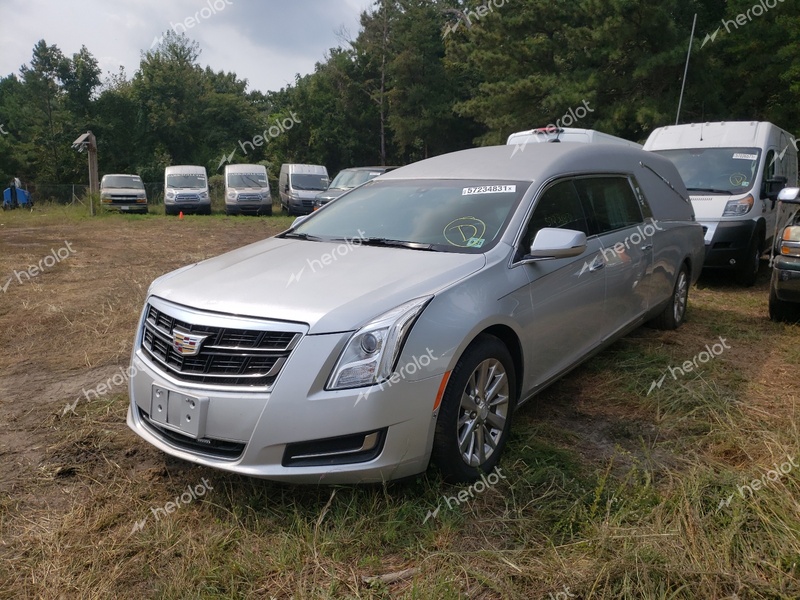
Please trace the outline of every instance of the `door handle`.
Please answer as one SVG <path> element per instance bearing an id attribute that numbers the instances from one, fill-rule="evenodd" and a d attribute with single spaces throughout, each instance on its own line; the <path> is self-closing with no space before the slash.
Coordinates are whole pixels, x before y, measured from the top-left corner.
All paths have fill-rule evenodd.
<path id="1" fill-rule="evenodd" d="M 641 247 L 641 250 L 644 251 L 652 250 L 653 246 L 652 242 L 651 244 L 647 244 Z"/>
<path id="2" fill-rule="evenodd" d="M 592 262 L 589 268 L 589 272 L 595 272 L 605 267 L 605 261 L 602 256 L 598 255 Z"/>

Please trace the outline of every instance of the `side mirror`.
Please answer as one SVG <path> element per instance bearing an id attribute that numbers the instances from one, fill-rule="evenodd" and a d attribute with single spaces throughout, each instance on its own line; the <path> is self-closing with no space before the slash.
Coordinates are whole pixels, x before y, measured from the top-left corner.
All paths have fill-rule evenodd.
<path id="1" fill-rule="evenodd" d="M 777 195 L 777 199 L 782 202 L 787 203 L 800 204 L 800 188 L 792 187 L 785 187 L 781 189 Z"/>
<path id="2" fill-rule="evenodd" d="M 777 176 L 766 181 L 765 188 L 765 195 L 774 201 L 778 198 L 780 191 L 784 189 L 788 181 L 787 177 L 781 176 Z"/>
<path id="3" fill-rule="evenodd" d="M 525 255 L 524 260 L 548 259 L 565 258 L 578 256 L 585 253 L 587 242 L 585 233 L 574 230 L 553 228 L 542 228 L 537 233 L 531 246 L 529 254 Z"/>

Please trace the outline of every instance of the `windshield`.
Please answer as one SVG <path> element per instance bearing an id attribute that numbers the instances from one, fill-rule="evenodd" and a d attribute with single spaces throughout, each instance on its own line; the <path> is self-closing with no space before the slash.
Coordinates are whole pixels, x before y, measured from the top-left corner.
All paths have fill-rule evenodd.
<path id="1" fill-rule="evenodd" d="M 689 192 L 728 193 L 743 193 L 750 190 L 757 176 L 760 154 L 760 148 L 708 148 L 706 149 L 688 149 L 660 150 L 656 152 L 671 160 L 676 166 Z"/>
<path id="2" fill-rule="evenodd" d="M 344 170 L 339 172 L 330 185 L 330 189 L 350 189 L 358 186 L 378 176 L 381 172 L 374 170 Z"/>
<path id="3" fill-rule="evenodd" d="M 328 179 L 326 175 L 318 174 L 291 174 L 291 185 L 294 190 L 304 190 L 323 191 L 327 189 Z"/>
<path id="4" fill-rule="evenodd" d="M 228 187 L 237 188 L 263 188 L 267 187 L 267 179 L 265 174 L 261 173 L 229 173 L 227 183 Z"/>
<path id="5" fill-rule="evenodd" d="M 167 177 L 166 187 L 171 188 L 206 188 L 206 179 L 204 175 L 200 174 L 169 174 Z"/>
<path id="6" fill-rule="evenodd" d="M 139 176 L 125 175 L 115 175 L 113 176 L 104 176 L 101 183 L 101 188 L 127 188 L 144 189 L 143 182 Z"/>
<path id="7" fill-rule="evenodd" d="M 447 180 L 412 180 L 408 181 L 371 182 L 347 194 L 307 219 L 286 235 L 301 237 L 340 240 L 360 238 L 366 243 L 391 241 L 425 245 L 427 249 L 454 252 L 480 253 L 492 247 L 500 238 L 512 216 L 520 199 L 530 184 L 526 182 Z"/>

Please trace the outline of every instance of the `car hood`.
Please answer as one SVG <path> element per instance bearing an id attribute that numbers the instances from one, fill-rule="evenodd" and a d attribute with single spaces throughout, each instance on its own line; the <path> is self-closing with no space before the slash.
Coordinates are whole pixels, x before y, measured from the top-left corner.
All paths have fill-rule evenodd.
<path id="1" fill-rule="evenodd" d="M 128 194 L 138 194 L 145 193 L 145 190 L 141 188 L 117 187 L 108 187 L 100 189 L 101 193 L 112 193 L 117 194 L 121 193 Z"/>
<path id="2" fill-rule="evenodd" d="M 167 193 L 168 192 L 172 191 L 176 193 L 182 193 L 199 194 L 207 191 L 207 188 L 198 187 L 186 188 L 173 187 L 169 188 L 166 188 Z"/>
<path id="3" fill-rule="evenodd" d="M 373 318 L 409 300 L 434 293 L 482 268 L 486 263 L 485 255 L 419 251 L 409 249 L 361 246 L 356 243 L 317 242 L 291 239 L 270 238 L 163 276 L 153 283 L 150 293 L 168 301 L 202 310 L 228 314 L 307 323 L 310 327 L 309 333 L 327 333 L 354 330 Z"/>
<path id="4" fill-rule="evenodd" d="M 323 192 L 320 192 L 316 197 L 319 199 L 323 199 L 332 200 L 337 198 L 349 190 L 345 188 L 331 188 Z"/>

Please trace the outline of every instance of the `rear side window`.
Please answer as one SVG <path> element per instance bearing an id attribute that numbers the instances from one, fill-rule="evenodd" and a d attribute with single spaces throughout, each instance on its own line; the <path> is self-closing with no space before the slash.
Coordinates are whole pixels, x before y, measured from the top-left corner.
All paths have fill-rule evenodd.
<path id="1" fill-rule="evenodd" d="M 601 234 L 637 225 L 643 222 L 642 212 L 638 201 L 627 177 L 613 176 L 609 177 L 588 177 L 574 180 L 594 233 Z"/>

